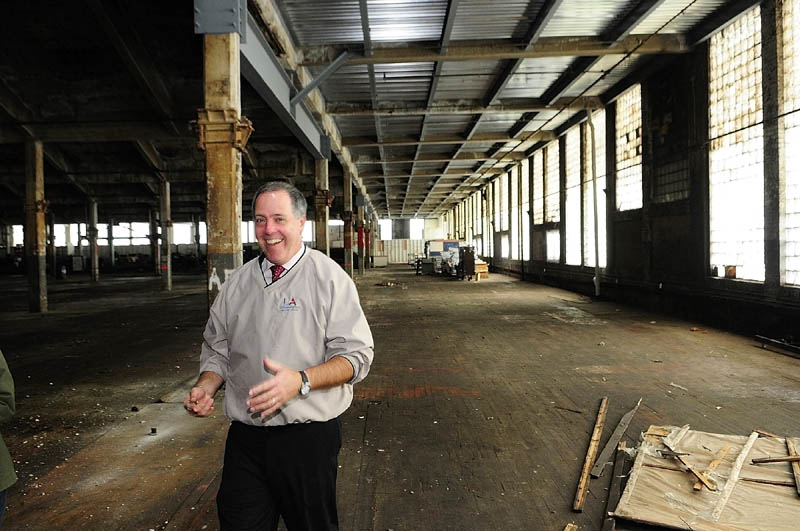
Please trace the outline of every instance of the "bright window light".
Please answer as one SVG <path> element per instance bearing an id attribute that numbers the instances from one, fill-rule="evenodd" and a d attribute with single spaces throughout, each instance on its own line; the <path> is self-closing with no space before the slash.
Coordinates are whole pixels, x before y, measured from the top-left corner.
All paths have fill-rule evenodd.
<path id="1" fill-rule="evenodd" d="M 560 260 L 560 237 L 559 230 L 547 230 L 546 233 L 547 261 L 558 263 Z"/>
<path id="2" fill-rule="evenodd" d="M 581 125 L 575 125 L 566 134 L 566 184 L 565 195 L 566 193 L 564 220 L 565 225 L 566 251 L 565 263 L 569 265 L 581 265 L 581 240 Z"/>
<path id="3" fill-rule="evenodd" d="M 14 245 L 24 245 L 24 230 L 22 225 L 12 225 L 12 237 Z"/>
<path id="4" fill-rule="evenodd" d="M 302 238 L 303 242 L 309 243 L 314 241 L 315 234 L 314 227 L 314 220 L 306 220 L 305 225 L 304 223 L 302 234 Z"/>
<path id="5" fill-rule="evenodd" d="M 510 173 L 511 205 L 511 236 L 510 240 L 511 248 L 511 259 L 519 260 L 519 184 L 518 176 L 519 174 L 519 165 L 513 167 Z"/>
<path id="6" fill-rule="evenodd" d="M 544 171 L 543 158 L 544 152 L 540 149 L 534 153 L 531 159 L 532 167 L 533 193 L 533 225 L 540 225 L 544 223 Z"/>
<path id="7" fill-rule="evenodd" d="M 379 222 L 379 232 L 381 240 L 392 240 L 392 219 L 380 219 Z M 450 218 L 454 217 L 451 214 Z"/>
<path id="8" fill-rule="evenodd" d="M 178 245 L 182 245 L 189 244 L 193 243 L 191 235 L 192 229 L 190 223 L 174 223 L 173 226 L 173 235 L 172 233 L 173 244 Z M 244 232 L 244 226 L 243 229 Z"/>
<path id="9" fill-rule="evenodd" d="M 617 101 L 616 122 L 616 202 L 618 211 L 637 209 L 642 208 L 642 132 L 641 109 L 641 86 L 637 84 L 621 95 Z"/>
<path id="10" fill-rule="evenodd" d="M 756 6 L 711 38 L 709 53 L 709 126 L 710 262 L 712 274 L 723 277 L 763 281 L 765 277 L 764 252 L 764 190 L 762 106 L 760 7 Z"/>
<path id="11" fill-rule="evenodd" d="M 783 210 L 780 215 L 781 239 L 784 243 L 784 283 L 790 285 L 800 285 L 800 115 L 797 111 L 800 107 L 800 0 L 783 0 L 783 65 L 784 69 L 783 106 L 784 151 L 780 154 L 785 160 L 782 186 L 784 197 Z"/>
<path id="12" fill-rule="evenodd" d="M 606 153 L 605 140 L 606 122 L 605 111 L 601 110 L 592 114 L 595 136 L 595 162 L 597 178 L 597 211 L 599 263 L 599 267 L 606 267 L 607 259 L 606 230 L 606 168 L 605 159 Z M 585 154 L 586 165 L 583 182 L 583 227 L 584 241 L 583 266 L 595 267 L 594 214 L 594 195 L 592 175 L 591 148 L 591 131 L 587 123 L 586 129 Z"/>
<path id="13" fill-rule="evenodd" d="M 410 220 L 410 235 L 411 239 L 421 240 L 424 239 L 424 233 L 425 219 L 414 218 Z"/>
<path id="14" fill-rule="evenodd" d="M 546 164 L 545 171 L 545 213 L 544 222 L 560 222 L 560 190 L 559 155 L 559 141 L 556 140 L 549 143 L 545 148 L 545 160 Z"/>
<path id="15" fill-rule="evenodd" d="M 530 260 L 530 218 L 529 211 L 530 205 L 529 196 L 530 188 L 529 159 L 524 159 L 521 164 L 520 168 L 521 182 L 521 227 L 523 239 L 523 251 L 522 260 Z"/>

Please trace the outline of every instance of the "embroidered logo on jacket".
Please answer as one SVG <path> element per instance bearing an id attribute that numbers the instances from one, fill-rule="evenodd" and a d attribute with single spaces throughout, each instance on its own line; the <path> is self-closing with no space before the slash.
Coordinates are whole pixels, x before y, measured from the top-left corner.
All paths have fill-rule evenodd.
<path id="1" fill-rule="evenodd" d="M 296 301 L 293 297 L 289 299 L 284 298 L 280 306 L 280 311 L 298 311 L 299 309 Z"/>

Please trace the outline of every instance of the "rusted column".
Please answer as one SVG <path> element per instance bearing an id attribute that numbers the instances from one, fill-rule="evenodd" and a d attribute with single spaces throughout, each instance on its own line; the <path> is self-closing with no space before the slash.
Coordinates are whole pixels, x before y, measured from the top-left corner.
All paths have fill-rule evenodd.
<path id="1" fill-rule="evenodd" d="M 372 267 L 372 250 L 371 252 L 372 244 L 372 235 L 373 229 L 371 216 L 367 216 L 364 223 L 365 229 L 365 250 L 364 254 L 365 260 L 365 269 L 368 269 Z"/>
<path id="2" fill-rule="evenodd" d="M 28 289 L 29 311 L 46 313 L 48 309 L 46 272 L 45 225 L 46 204 L 44 194 L 43 143 L 37 140 L 33 140 L 26 143 L 25 163 L 26 175 L 26 185 L 25 208 L 26 219 L 25 230 L 25 254 L 28 277 Z"/>
<path id="3" fill-rule="evenodd" d="M 364 206 L 362 204 L 358 206 L 357 230 L 358 238 L 358 270 L 360 275 L 363 275 L 365 271 L 365 234 L 364 211 Z"/>
<path id="4" fill-rule="evenodd" d="M 158 213 L 155 209 L 151 209 L 149 213 L 149 221 L 150 229 L 149 227 L 150 250 L 153 263 L 155 276 L 160 276 L 161 272 L 160 265 L 160 250 L 158 228 Z"/>
<path id="5" fill-rule="evenodd" d="M 328 160 L 326 159 L 315 160 L 315 248 L 329 256 L 330 254 L 329 229 L 328 225 L 329 215 L 329 193 Z"/>
<path id="6" fill-rule="evenodd" d="M 162 289 L 166 291 L 171 291 L 172 287 L 171 255 L 172 235 L 172 226 L 170 202 L 170 183 L 167 181 L 162 181 L 160 187 L 160 205 L 161 239 L 160 265 L 162 284 Z"/>
<path id="7" fill-rule="evenodd" d="M 206 216 L 208 240 L 207 244 L 208 304 L 212 304 L 229 273 L 241 266 L 243 261 L 241 228 L 242 212 L 242 178 L 241 155 L 252 128 L 249 121 L 241 117 L 240 73 L 240 42 L 238 33 L 226 34 L 208 34 L 204 36 L 204 98 L 205 108 L 199 111 L 198 128 L 200 148 L 205 150 L 207 195 Z"/>
<path id="8" fill-rule="evenodd" d="M 90 253 L 90 264 L 91 280 L 95 282 L 99 281 L 99 259 L 98 236 L 98 214 L 97 201 L 90 198 L 88 206 L 89 210 L 89 221 L 87 231 Z"/>
<path id="9" fill-rule="evenodd" d="M 352 279 L 353 275 L 353 227 L 352 194 L 352 175 L 345 167 L 343 175 L 343 180 L 344 202 L 343 208 L 344 234 L 344 266 L 345 270 Z"/>

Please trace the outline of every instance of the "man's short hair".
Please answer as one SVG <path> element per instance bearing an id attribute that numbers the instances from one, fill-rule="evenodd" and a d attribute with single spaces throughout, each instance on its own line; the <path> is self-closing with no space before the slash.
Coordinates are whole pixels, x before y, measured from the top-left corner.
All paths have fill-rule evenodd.
<path id="1" fill-rule="evenodd" d="M 255 217 L 255 208 L 257 199 L 262 193 L 269 192 L 283 191 L 287 192 L 290 198 L 292 206 L 293 214 L 298 218 L 306 216 L 307 206 L 307 201 L 301 192 L 293 185 L 287 181 L 276 180 L 269 181 L 261 185 L 254 194 L 252 201 L 251 209 L 253 217 Z"/>

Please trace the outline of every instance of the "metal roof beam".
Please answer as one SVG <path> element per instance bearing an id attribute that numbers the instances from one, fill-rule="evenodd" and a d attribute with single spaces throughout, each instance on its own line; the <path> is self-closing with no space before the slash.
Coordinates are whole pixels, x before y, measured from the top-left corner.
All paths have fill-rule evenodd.
<path id="1" fill-rule="evenodd" d="M 413 45 L 373 48 L 371 57 L 352 57 L 346 61 L 345 65 L 457 61 L 502 60 L 551 57 L 580 56 L 623 55 L 631 52 L 635 49 L 637 54 L 678 54 L 690 52 L 691 47 L 686 36 L 679 34 L 661 34 L 657 35 L 629 35 L 620 41 L 615 43 L 593 37 L 542 37 L 533 45 L 527 47 L 500 41 L 478 44 L 472 41 L 459 41 L 451 44 L 445 53 L 439 53 L 438 47 L 417 43 Z M 340 46 L 322 46 L 303 49 L 301 65 L 306 66 L 319 66 L 326 65 L 333 61 L 345 48 Z M 759 2 L 753 0 L 746 0 L 751 4 Z"/>
<path id="2" fill-rule="evenodd" d="M 504 102 L 486 106 L 476 102 L 452 101 L 441 101 L 425 106 L 408 102 L 400 101 L 382 102 L 376 109 L 370 104 L 351 102 L 341 102 L 328 104 L 327 109 L 328 113 L 335 116 L 395 116 L 485 114 L 538 112 L 568 108 L 572 110 L 596 109 L 602 107 L 602 103 L 599 97 L 583 97 L 579 98 L 565 98 L 546 105 L 541 98 L 535 99 L 527 99 L 523 102 L 515 103 Z"/>
<path id="3" fill-rule="evenodd" d="M 347 147 L 376 147 L 380 145 L 387 146 L 400 146 L 421 144 L 426 145 L 460 144 L 473 143 L 484 143 L 540 141 L 547 141 L 556 138 L 555 134 L 550 131 L 537 131 L 539 132 L 523 133 L 515 137 L 495 133 L 475 134 L 470 138 L 465 138 L 459 135 L 441 135 L 422 140 L 415 138 L 389 138 L 379 143 L 374 138 L 364 137 L 346 137 L 342 139 L 342 144 Z"/>

